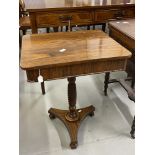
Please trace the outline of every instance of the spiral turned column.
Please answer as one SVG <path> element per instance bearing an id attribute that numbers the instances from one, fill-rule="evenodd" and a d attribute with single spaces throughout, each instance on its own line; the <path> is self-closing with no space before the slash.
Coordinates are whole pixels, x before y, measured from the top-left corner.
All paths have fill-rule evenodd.
<path id="1" fill-rule="evenodd" d="M 76 100 L 77 96 L 76 87 L 75 80 L 76 82 L 76 77 L 69 77 L 68 80 L 69 84 L 68 82 L 68 99 L 69 107 L 69 111 L 66 115 L 66 119 L 69 121 L 75 121 L 79 119 L 79 114 L 76 109 Z"/>

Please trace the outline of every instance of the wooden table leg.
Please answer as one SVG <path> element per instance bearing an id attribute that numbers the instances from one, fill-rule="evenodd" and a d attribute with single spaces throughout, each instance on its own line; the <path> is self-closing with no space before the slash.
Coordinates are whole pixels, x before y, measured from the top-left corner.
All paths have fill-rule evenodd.
<path id="1" fill-rule="evenodd" d="M 47 33 L 50 33 L 50 27 L 47 27 L 46 30 Z"/>
<path id="2" fill-rule="evenodd" d="M 104 31 L 105 33 L 106 23 L 103 23 L 102 26 L 102 31 Z"/>
<path id="3" fill-rule="evenodd" d="M 42 93 L 44 96 L 45 92 L 45 87 L 44 82 L 41 82 L 41 87 Z"/>
<path id="4" fill-rule="evenodd" d="M 65 29 L 66 33 L 68 30 L 68 26 L 66 26 L 66 31 Z"/>
<path id="5" fill-rule="evenodd" d="M 88 25 L 87 28 L 87 30 L 90 30 L 90 25 Z"/>
<path id="6" fill-rule="evenodd" d="M 132 138 L 135 139 L 135 116 L 132 124 L 131 131 L 130 133 Z"/>
<path id="7" fill-rule="evenodd" d="M 82 120 L 88 115 L 92 116 L 94 115 L 95 107 L 93 106 L 85 107 L 87 108 L 76 109 L 76 95 L 77 97 L 76 90 L 76 86 L 75 82 L 76 78 L 75 77 L 72 77 L 68 78 L 68 94 L 69 110 L 61 110 L 53 108 L 50 108 L 48 112 L 49 113 L 49 117 L 52 119 L 56 117 L 58 118 L 64 123 L 68 130 L 70 137 L 71 141 L 70 146 L 73 150 L 74 149 L 77 147 L 78 143 L 77 134 L 78 136 L 78 130 L 80 126 Z"/>
<path id="8" fill-rule="evenodd" d="M 107 96 L 107 92 L 108 84 L 110 76 L 110 72 L 106 72 L 105 75 L 104 88 L 104 92 L 105 96 Z"/>
<path id="9" fill-rule="evenodd" d="M 53 27 L 53 31 L 56 32 L 58 32 L 59 28 L 60 27 Z"/>

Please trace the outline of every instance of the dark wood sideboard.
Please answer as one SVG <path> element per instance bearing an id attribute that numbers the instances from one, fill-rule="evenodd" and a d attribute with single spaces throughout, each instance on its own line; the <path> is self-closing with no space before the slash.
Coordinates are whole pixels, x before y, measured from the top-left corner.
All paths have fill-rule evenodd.
<path id="1" fill-rule="evenodd" d="M 32 0 L 25 0 L 25 7 L 28 12 L 29 12 L 31 23 L 32 33 L 37 33 L 37 28 L 40 27 L 54 27 L 68 25 L 68 21 L 70 20 L 71 26 L 79 25 L 91 25 L 104 23 L 110 20 L 116 19 L 133 18 L 135 17 L 135 7 L 134 0 L 88 0 L 90 1 L 84 0 L 81 1 L 77 0 L 45 0 L 36 0 L 38 1 Z"/>

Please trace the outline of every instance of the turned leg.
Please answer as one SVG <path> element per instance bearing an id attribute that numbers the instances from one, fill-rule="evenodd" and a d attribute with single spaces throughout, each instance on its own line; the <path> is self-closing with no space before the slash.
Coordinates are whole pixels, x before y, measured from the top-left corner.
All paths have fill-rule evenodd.
<path id="1" fill-rule="evenodd" d="M 79 118 L 79 114 L 77 110 L 76 109 L 76 100 L 77 96 L 76 87 L 75 81 L 76 79 L 75 77 L 72 77 L 68 78 L 68 98 L 69 108 L 69 112 L 65 115 L 67 116 L 65 116 L 67 120 L 71 122 L 73 121 L 77 121 Z M 76 126 L 76 124 L 72 124 L 72 125 L 71 129 L 69 126 L 68 131 L 69 129 L 71 141 L 70 146 L 72 149 L 76 148 L 78 143 L 77 141 L 77 137 L 78 129 Z M 73 132 L 77 133 L 75 134 L 71 133 Z"/>
<path id="2" fill-rule="evenodd" d="M 133 71 L 132 76 L 131 87 L 134 88 L 135 84 L 135 71 Z"/>
<path id="3" fill-rule="evenodd" d="M 108 84 L 110 76 L 110 72 L 106 72 L 105 75 L 104 88 L 104 92 L 105 96 L 107 96 L 107 92 Z"/>
<path id="4" fill-rule="evenodd" d="M 60 27 L 53 27 L 54 32 L 58 32 L 58 28 Z"/>
<path id="5" fill-rule="evenodd" d="M 46 30 L 47 33 L 51 32 L 50 31 L 50 27 L 47 27 Z"/>
<path id="6" fill-rule="evenodd" d="M 90 30 L 90 25 L 88 25 L 87 28 L 87 30 Z"/>
<path id="7" fill-rule="evenodd" d="M 23 35 L 27 34 L 26 33 L 26 30 L 22 30 Z"/>
<path id="8" fill-rule="evenodd" d="M 63 32 L 63 26 L 61 26 L 60 29 L 61 32 Z"/>
<path id="9" fill-rule="evenodd" d="M 135 139 L 135 116 L 134 119 L 132 123 L 131 132 L 130 131 L 131 137 L 131 138 Z"/>
<path id="10" fill-rule="evenodd" d="M 44 96 L 45 92 L 45 89 L 44 82 L 41 82 L 41 87 L 42 93 Z"/>
<path id="11" fill-rule="evenodd" d="M 66 31 L 65 29 L 66 33 L 68 30 L 68 26 L 66 26 Z"/>
<path id="12" fill-rule="evenodd" d="M 70 30 L 71 32 L 73 28 L 73 27 L 71 25 Z"/>
<path id="13" fill-rule="evenodd" d="M 21 51 L 22 40 L 22 37 L 20 33 L 20 29 L 19 31 L 19 47 Z"/>
<path id="14" fill-rule="evenodd" d="M 76 78 L 74 77 L 69 77 L 68 80 L 68 96 L 69 110 L 63 110 L 52 108 L 50 108 L 48 112 L 51 119 L 54 119 L 56 117 L 60 119 L 65 125 L 68 130 L 70 137 L 71 141 L 70 145 L 71 149 L 75 149 L 76 148 L 78 144 L 78 140 L 77 138 L 78 134 L 78 130 L 82 121 L 88 115 L 93 116 L 94 114 L 95 108 L 93 106 L 85 107 L 87 108 L 76 109 L 76 101 L 77 95 L 76 90 L 76 86 L 75 82 Z"/>
<path id="15" fill-rule="evenodd" d="M 102 31 L 106 32 L 105 31 L 106 23 L 103 23 L 102 26 Z"/>
<path id="16" fill-rule="evenodd" d="M 79 117 L 77 112 L 76 109 L 76 101 L 77 95 L 76 90 L 76 86 L 75 82 L 76 78 L 75 77 L 71 77 L 69 78 L 68 79 L 68 83 L 69 81 L 68 86 L 68 96 L 69 110 L 68 114 L 66 115 L 66 119 L 69 121 L 73 121 L 78 120 Z"/>

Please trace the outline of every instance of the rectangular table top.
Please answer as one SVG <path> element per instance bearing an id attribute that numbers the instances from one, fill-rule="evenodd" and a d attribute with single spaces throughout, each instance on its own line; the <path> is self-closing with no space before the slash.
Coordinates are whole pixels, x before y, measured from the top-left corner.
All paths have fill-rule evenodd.
<path id="1" fill-rule="evenodd" d="M 122 33 L 126 35 L 134 40 L 135 40 L 135 19 L 129 19 L 127 20 L 123 20 L 111 21 L 110 20 L 109 25 L 113 27 Z"/>
<path id="2" fill-rule="evenodd" d="M 63 32 L 43 34 L 38 34 L 26 35 L 23 37 L 22 46 L 21 58 L 21 62 L 20 64 L 22 68 L 26 70 L 29 69 L 35 69 L 47 67 L 59 66 L 63 66 L 73 64 L 79 64 L 89 62 L 98 61 L 121 59 L 129 58 L 132 54 L 125 48 L 108 36 L 107 34 L 100 30 L 86 30 L 88 31 L 67 32 Z"/>
<path id="3" fill-rule="evenodd" d="M 99 7 L 115 5 L 131 5 L 135 3 L 135 0 L 25 0 L 25 7 L 28 11 L 32 11 L 36 9 L 42 10 L 44 9 L 48 9 L 65 8 L 69 8 L 67 9 L 72 8 L 91 7 Z"/>

